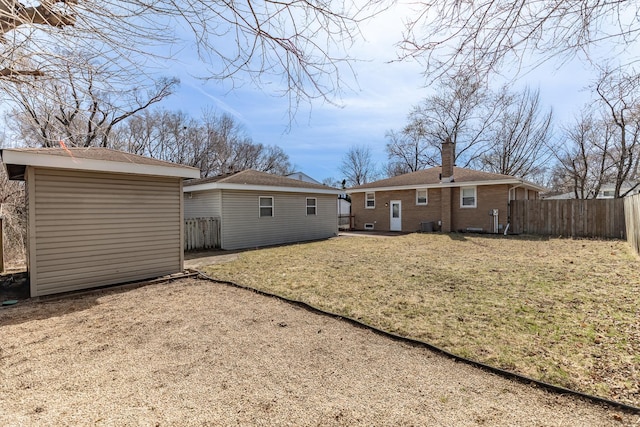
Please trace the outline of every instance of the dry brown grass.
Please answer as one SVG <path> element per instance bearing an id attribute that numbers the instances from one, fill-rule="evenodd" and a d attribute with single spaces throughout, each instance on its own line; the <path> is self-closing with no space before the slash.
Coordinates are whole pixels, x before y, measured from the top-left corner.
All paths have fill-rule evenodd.
<path id="1" fill-rule="evenodd" d="M 328 311 L 354 318 L 391 332 L 426 341 L 456 354 L 561 386 L 640 406 L 640 296 L 639 261 L 623 241 L 551 239 L 528 237 L 513 238 L 466 235 L 414 234 L 392 238 L 343 237 L 326 241 L 273 248 L 243 253 L 237 261 L 206 267 L 206 272 L 217 279 L 228 280 L 305 302 Z"/>
<path id="2" fill-rule="evenodd" d="M 510 381 L 440 356 L 424 348 L 401 343 L 331 317 L 321 315 L 255 293 L 207 281 L 184 279 L 132 289 L 114 289 L 40 303 L 29 301 L 0 311 L 0 425 L 4 427 L 91 426 L 494 426 L 638 426 L 639 416 Z"/>

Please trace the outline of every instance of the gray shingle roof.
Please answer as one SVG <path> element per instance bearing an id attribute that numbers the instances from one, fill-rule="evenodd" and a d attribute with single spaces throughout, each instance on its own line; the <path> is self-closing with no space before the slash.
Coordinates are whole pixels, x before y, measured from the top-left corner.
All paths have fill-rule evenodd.
<path id="1" fill-rule="evenodd" d="M 11 148 L 1 149 L 2 157 L 2 162 L 8 173 L 10 179 L 17 180 L 24 180 L 27 166 L 55 168 L 65 170 L 81 170 L 142 175 L 188 178 L 194 178 L 200 175 L 199 169 L 192 167 L 150 158 L 125 152 L 99 147 L 91 147 L 87 148 Z"/>
<path id="2" fill-rule="evenodd" d="M 230 173 L 211 177 L 189 180 L 184 182 L 184 187 L 215 182 L 217 183 L 240 184 L 248 185 L 271 186 L 295 188 L 333 190 L 334 188 L 325 185 L 312 183 L 307 182 L 267 173 L 254 170 L 245 170 L 238 172 Z"/>
<path id="3" fill-rule="evenodd" d="M 54 148 L 12 148 L 7 150 L 13 151 L 38 154 L 58 156 L 72 158 L 119 162 L 143 165 L 148 165 L 183 168 L 188 168 L 188 166 L 178 164 L 151 158 L 126 152 L 101 147 L 71 148 L 62 148 L 56 147 Z"/>
<path id="4" fill-rule="evenodd" d="M 374 188 L 412 186 L 437 184 L 441 183 L 441 167 L 435 167 L 418 171 L 376 181 L 358 186 L 351 187 L 349 190 L 353 190 Z M 520 181 L 520 180 L 511 176 L 491 173 L 463 168 L 455 167 L 453 177 L 455 183 L 466 183 L 509 180 Z"/>

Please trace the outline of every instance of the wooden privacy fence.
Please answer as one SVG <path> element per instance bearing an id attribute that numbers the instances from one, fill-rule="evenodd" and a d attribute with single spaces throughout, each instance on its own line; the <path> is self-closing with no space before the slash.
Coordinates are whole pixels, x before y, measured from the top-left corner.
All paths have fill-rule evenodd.
<path id="1" fill-rule="evenodd" d="M 355 228 L 355 215 L 345 214 L 343 215 L 339 215 L 338 218 L 338 228 L 341 230 L 351 230 Z"/>
<path id="2" fill-rule="evenodd" d="M 184 229 L 184 250 L 186 251 L 190 250 L 207 249 L 220 248 L 220 218 L 210 217 L 208 218 L 200 218 L 186 219 Z"/>
<path id="3" fill-rule="evenodd" d="M 510 202 L 511 212 L 510 231 L 514 233 L 575 237 L 617 238 L 626 239 L 625 216 L 625 203 L 623 199 L 592 199 L 586 200 L 574 199 L 566 200 L 519 200 Z"/>
<path id="4" fill-rule="evenodd" d="M 630 196 L 624 199 L 624 205 L 626 224 L 627 239 L 634 251 L 638 254 L 640 254 L 640 194 L 636 195 Z"/>

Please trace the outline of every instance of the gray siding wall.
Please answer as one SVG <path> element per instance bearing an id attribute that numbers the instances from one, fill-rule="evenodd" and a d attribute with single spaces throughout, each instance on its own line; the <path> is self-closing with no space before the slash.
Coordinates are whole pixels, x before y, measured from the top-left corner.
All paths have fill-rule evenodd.
<path id="1" fill-rule="evenodd" d="M 30 234 L 30 271 L 32 296 L 44 295 L 144 279 L 179 272 L 182 268 L 181 181 L 176 178 L 145 177 L 128 175 L 30 168 L 29 203 L 30 225 L 35 228 L 35 234 Z"/>
<path id="2" fill-rule="evenodd" d="M 308 193 L 249 192 L 223 190 L 222 195 L 222 220 L 221 229 L 223 249 L 236 249 L 327 238 L 338 234 L 337 219 L 337 195 L 320 195 Z M 274 200 L 274 217 L 259 217 L 259 196 L 272 196 Z M 317 201 L 317 215 L 306 215 L 306 197 L 315 197 Z"/>
<path id="3" fill-rule="evenodd" d="M 190 193 L 187 191 L 184 195 L 184 219 L 214 217 L 221 217 L 221 190 L 209 190 Z"/>

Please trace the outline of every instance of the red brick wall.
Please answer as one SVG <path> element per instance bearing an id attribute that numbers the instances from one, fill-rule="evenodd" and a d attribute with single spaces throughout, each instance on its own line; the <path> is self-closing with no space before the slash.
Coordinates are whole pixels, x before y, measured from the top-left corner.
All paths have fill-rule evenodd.
<path id="1" fill-rule="evenodd" d="M 352 202 L 351 208 L 352 212 L 355 216 L 355 228 L 363 231 L 365 223 L 374 223 L 375 230 L 388 231 L 390 227 L 390 209 L 389 205 L 392 200 L 401 200 L 402 231 L 411 232 L 421 230 L 421 221 L 431 221 L 435 222 L 439 221 L 441 216 L 440 209 L 440 189 L 428 189 L 428 203 L 426 206 L 422 205 L 416 205 L 416 190 L 410 190 L 375 192 L 375 209 L 365 209 L 365 193 L 357 193 L 351 194 Z"/>
<path id="2" fill-rule="evenodd" d="M 416 190 L 410 190 L 375 192 L 375 209 L 365 209 L 365 193 L 357 193 L 351 194 L 352 202 L 351 209 L 355 219 L 355 228 L 363 231 L 365 223 L 374 223 L 374 230 L 388 231 L 390 227 L 390 210 L 389 205 L 392 200 L 400 200 L 402 205 L 402 231 L 409 232 L 419 231 L 421 227 L 420 222 L 434 222 L 436 226 L 443 219 L 441 189 L 428 189 L 428 205 L 416 205 Z M 489 210 L 499 209 L 499 223 L 505 226 L 507 222 L 509 185 L 477 186 L 477 208 L 461 208 L 460 188 L 451 188 L 451 231 L 465 230 L 469 227 L 474 228 L 481 228 L 486 232 L 492 231 L 493 218 L 489 214 Z M 446 227 L 446 216 L 443 226 Z"/>
<path id="3" fill-rule="evenodd" d="M 480 228 L 487 232 L 492 232 L 493 217 L 489 215 L 489 210 L 498 209 L 498 214 L 499 223 L 505 226 L 507 222 L 508 210 L 508 197 L 509 185 L 493 185 L 491 186 L 476 186 L 477 208 L 462 208 L 460 198 L 461 188 L 453 188 L 452 195 L 452 231 L 463 231 L 469 228 Z"/>

